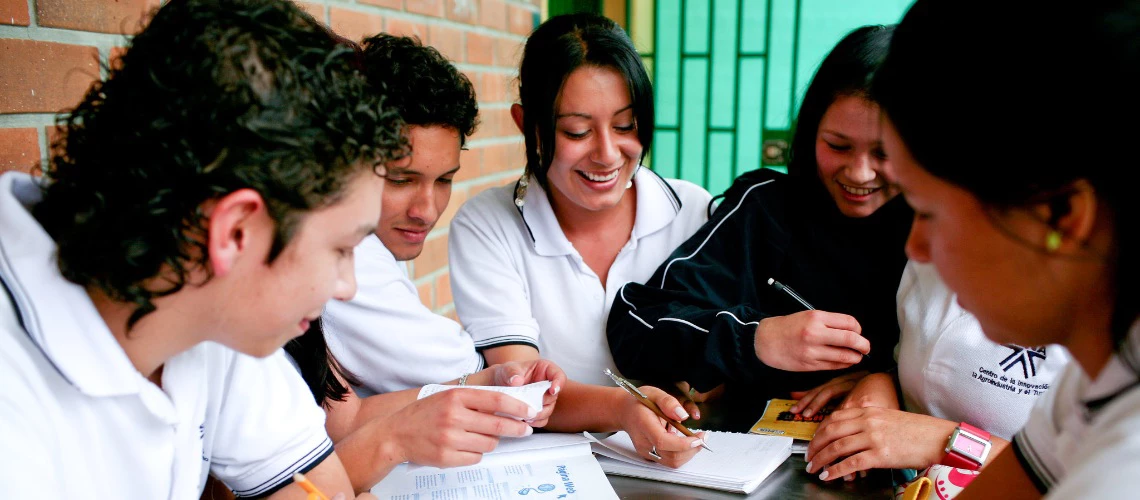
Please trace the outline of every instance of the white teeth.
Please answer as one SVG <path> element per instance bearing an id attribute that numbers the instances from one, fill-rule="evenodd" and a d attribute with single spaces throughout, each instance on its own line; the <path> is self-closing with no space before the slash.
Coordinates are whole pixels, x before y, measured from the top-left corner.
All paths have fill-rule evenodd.
<path id="1" fill-rule="evenodd" d="M 852 187 L 841 184 L 838 185 L 847 192 L 859 196 L 863 196 L 868 195 L 876 191 L 881 188 L 860 188 Z"/>
<path id="2" fill-rule="evenodd" d="M 591 181 L 596 182 L 604 182 L 609 181 L 617 177 L 621 170 L 619 169 L 613 171 L 607 175 L 596 174 L 591 172 L 579 171 L 579 172 Z"/>

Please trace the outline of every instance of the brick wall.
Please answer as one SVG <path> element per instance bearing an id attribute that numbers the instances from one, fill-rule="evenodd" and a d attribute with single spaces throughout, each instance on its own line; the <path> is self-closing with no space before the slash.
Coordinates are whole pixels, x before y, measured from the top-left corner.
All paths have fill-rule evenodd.
<path id="1" fill-rule="evenodd" d="M 462 168 L 456 178 L 451 204 L 425 245 L 424 253 L 408 267 L 422 300 L 439 313 L 455 317 L 447 266 L 447 226 L 460 204 L 484 189 L 515 181 L 523 164 L 522 140 L 509 115 L 509 106 L 517 97 L 514 86 L 522 42 L 541 16 L 544 0 L 316 0 L 298 2 L 307 11 L 353 41 L 381 31 L 405 35 L 416 35 L 451 59 L 475 84 L 479 99 L 481 125 L 461 157 Z M 39 165 L 47 153 L 55 114 L 76 104 L 92 81 L 103 76 L 99 66 L 126 44 L 126 35 L 136 32 L 146 13 L 161 3 L 157 0 L 0 0 L 0 170 L 30 170 Z"/>

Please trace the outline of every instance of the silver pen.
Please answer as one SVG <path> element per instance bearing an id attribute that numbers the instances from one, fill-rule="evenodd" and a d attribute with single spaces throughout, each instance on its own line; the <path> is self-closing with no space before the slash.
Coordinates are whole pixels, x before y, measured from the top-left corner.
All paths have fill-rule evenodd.
<path id="1" fill-rule="evenodd" d="M 666 416 L 656 403 L 649 399 L 646 395 L 630 382 L 607 368 L 603 371 L 609 377 L 619 386 L 669 424 L 683 434 L 689 437 L 697 437 L 692 431 L 680 423 Z M 702 448 L 711 452 L 713 451 L 702 440 Z"/>

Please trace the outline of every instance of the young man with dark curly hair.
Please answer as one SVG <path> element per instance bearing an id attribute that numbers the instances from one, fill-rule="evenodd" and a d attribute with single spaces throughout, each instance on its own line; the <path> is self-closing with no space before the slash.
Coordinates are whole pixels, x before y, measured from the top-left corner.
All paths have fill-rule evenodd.
<path id="1" fill-rule="evenodd" d="M 330 496 L 352 490 L 323 426 L 324 416 L 279 348 L 306 330 L 330 298 L 346 300 L 354 295 L 353 248 L 377 226 L 385 165 L 406 152 L 399 120 L 357 74 L 358 55 L 333 41 L 322 28 L 290 2 L 271 0 L 172 0 L 159 9 L 107 76 L 63 119 L 44 179 L 13 172 L 0 176 L 0 278 L 8 295 L 0 304 L 0 482 L 9 498 L 197 498 L 209 473 L 222 480 L 240 497 L 304 498 L 305 492 L 290 479 L 302 471 Z"/>
<path id="2" fill-rule="evenodd" d="M 286 346 L 317 400 L 327 411 L 326 427 L 356 489 L 368 489 L 403 461 L 442 467 L 474 464 L 497 445 L 498 437 L 530 435 L 531 427 L 544 425 L 566 376 L 551 361 L 538 360 L 485 367 L 468 334 L 454 321 L 435 314 L 422 304 L 403 264 L 422 252 L 424 238 L 437 222 L 448 203 L 462 145 L 476 127 L 477 104 L 472 84 L 436 50 L 411 38 L 380 34 L 364 41 L 363 69 L 373 91 L 384 94 L 385 102 L 406 122 L 404 132 L 413 153 L 388 164 L 379 225 L 355 248 L 358 294 L 350 301 L 328 303 L 320 321 Z M 540 412 L 519 413 L 510 397 L 487 391 L 445 391 L 417 401 L 419 389 L 426 384 L 460 382 L 472 385 L 517 385 L 546 380 L 553 382 Z M 527 421 L 523 422 L 501 416 L 513 414 Z"/>

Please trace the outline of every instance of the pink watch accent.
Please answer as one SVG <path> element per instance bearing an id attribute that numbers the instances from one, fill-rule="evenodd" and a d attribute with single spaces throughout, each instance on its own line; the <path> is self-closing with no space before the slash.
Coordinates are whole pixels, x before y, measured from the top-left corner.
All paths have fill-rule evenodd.
<path id="1" fill-rule="evenodd" d="M 978 470 L 985 461 L 991 449 L 991 434 L 983 430 L 963 422 L 951 433 L 945 449 L 946 454 L 941 463 L 953 467 L 974 470 Z"/>

